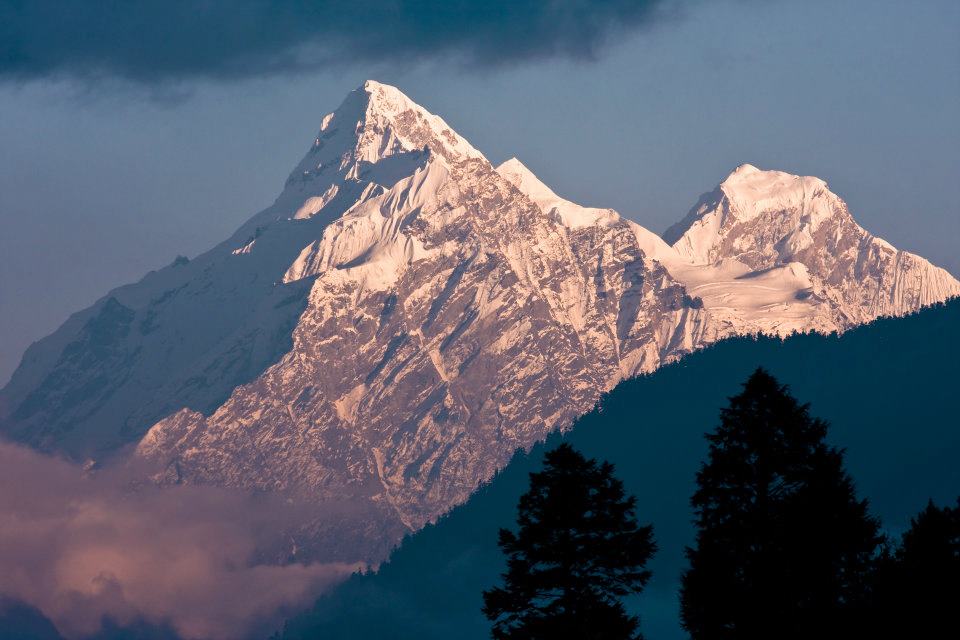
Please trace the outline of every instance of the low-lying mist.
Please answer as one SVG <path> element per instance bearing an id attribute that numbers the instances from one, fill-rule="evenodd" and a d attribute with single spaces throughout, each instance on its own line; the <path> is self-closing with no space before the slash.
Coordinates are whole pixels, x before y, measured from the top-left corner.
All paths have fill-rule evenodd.
<path id="1" fill-rule="evenodd" d="M 88 637 L 100 631 L 103 625 L 154 624 L 172 628 L 184 639 L 237 639 L 270 632 L 285 616 L 309 604 L 321 592 L 363 566 L 360 562 L 278 562 L 263 550 L 278 547 L 277 537 L 304 516 L 292 502 L 273 496 L 201 486 L 160 487 L 137 481 L 144 474 L 126 462 L 90 472 L 81 466 L 13 444 L 0 442 L 0 594 L 38 608 L 67 639 Z"/>

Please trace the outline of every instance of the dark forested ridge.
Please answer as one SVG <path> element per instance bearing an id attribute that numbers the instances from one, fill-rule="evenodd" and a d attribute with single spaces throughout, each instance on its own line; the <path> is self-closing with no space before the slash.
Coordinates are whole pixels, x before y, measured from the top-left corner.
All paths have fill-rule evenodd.
<path id="1" fill-rule="evenodd" d="M 729 340 L 646 377 L 622 383 L 604 399 L 599 409 L 582 418 L 565 438 L 586 455 L 613 461 L 629 492 L 637 496 L 637 516 L 655 526 L 659 552 L 648 567 L 655 573 L 638 606 L 645 635 L 651 639 L 679 638 L 677 586 L 685 563 L 682 549 L 693 539 L 689 499 L 694 489 L 694 476 L 707 449 L 703 433 L 716 427 L 719 410 L 758 366 L 763 366 L 803 402 L 810 402 L 812 414 L 830 421 L 829 442 L 846 449 L 847 468 L 888 531 L 898 535 L 930 497 L 942 505 L 954 500 L 960 486 L 960 430 L 956 426 L 956 395 L 960 349 L 955 333 L 960 326 L 960 300 L 906 318 L 881 320 L 839 336 L 804 335 L 784 341 L 766 338 Z M 407 540 L 378 574 L 354 577 L 318 603 L 314 610 L 289 622 L 283 636 L 287 639 L 315 637 L 330 639 L 369 637 L 414 638 L 489 638 L 489 624 L 481 614 L 482 591 L 497 583 L 504 566 L 497 544 L 497 530 L 515 521 L 517 499 L 528 487 L 528 473 L 537 469 L 544 447 L 554 447 L 562 438 L 558 434 L 529 454 L 520 454 L 496 479 L 450 515 Z"/>

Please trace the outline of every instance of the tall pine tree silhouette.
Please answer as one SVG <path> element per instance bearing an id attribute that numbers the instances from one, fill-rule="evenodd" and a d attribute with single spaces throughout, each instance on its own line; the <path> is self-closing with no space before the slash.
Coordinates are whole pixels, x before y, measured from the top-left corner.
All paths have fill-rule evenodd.
<path id="1" fill-rule="evenodd" d="M 914 518 L 895 552 L 884 558 L 878 573 L 873 621 L 876 637 L 920 638 L 960 637 L 960 623 L 957 612 L 960 601 L 960 497 L 955 507 L 938 507 L 931 502 Z"/>
<path id="2" fill-rule="evenodd" d="M 530 491 L 521 497 L 518 509 L 518 532 L 500 529 L 499 545 L 507 556 L 509 570 L 503 575 L 504 585 L 484 592 L 484 613 L 493 623 L 493 637 L 498 640 L 548 640 L 568 638 L 582 640 L 624 640 L 641 638 L 638 617 L 628 615 L 622 603 L 623 596 L 640 593 L 651 575 L 644 567 L 655 551 L 651 526 L 639 526 L 635 514 L 635 498 L 627 496 L 610 463 L 586 459 L 566 443 L 546 454 L 544 470 L 530 475 Z"/>
<path id="3" fill-rule="evenodd" d="M 730 399 L 716 431 L 707 435 L 710 444 L 708 458 L 697 475 L 698 488 L 692 499 L 697 529 L 696 545 L 686 551 L 691 566 L 682 579 L 681 610 L 683 624 L 694 640 L 823 638 L 842 637 L 854 629 L 868 602 L 872 572 L 882 539 L 877 521 L 868 514 L 867 501 L 857 499 L 853 483 L 843 468 L 843 452 L 824 443 L 828 424 L 810 416 L 807 405 L 801 405 L 770 374 L 759 368 L 746 382 L 742 393 Z"/>

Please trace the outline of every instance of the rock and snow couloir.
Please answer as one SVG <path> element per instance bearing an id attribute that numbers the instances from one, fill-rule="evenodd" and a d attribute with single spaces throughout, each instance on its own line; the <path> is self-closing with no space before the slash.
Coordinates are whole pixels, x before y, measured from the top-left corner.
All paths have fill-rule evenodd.
<path id="1" fill-rule="evenodd" d="M 291 534 L 302 557 L 378 561 L 406 531 L 417 529 L 465 499 L 514 454 L 589 410 L 602 393 L 626 377 L 642 374 L 724 337 L 761 332 L 839 331 L 883 315 L 899 315 L 960 294 L 960 283 L 943 271 L 870 235 L 854 222 L 843 202 L 820 180 L 741 166 L 662 238 L 610 210 L 582 207 L 556 195 L 515 158 L 496 167 L 447 125 L 392 87 L 369 81 L 322 121 L 321 130 L 274 205 L 254 217 L 228 241 L 185 265 L 182 261 L 106 297 L 31 349 L 0 399 L 2 431 L 39 446 L 86 456 L 137 441 L 137 455 L 155 465 L 158 481 L 209 483 L 284 493 L 301 500 L 351 505 L 345 517 L 312 520 Z"/>

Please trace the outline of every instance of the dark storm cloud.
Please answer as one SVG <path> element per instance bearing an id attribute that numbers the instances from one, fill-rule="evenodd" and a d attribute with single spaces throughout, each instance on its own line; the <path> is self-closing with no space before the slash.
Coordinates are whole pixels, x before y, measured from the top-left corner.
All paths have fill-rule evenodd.
<path id="1" fill-rule="evenodd" d="M 0 0 L 0 78 L 17 80 L 62 75 L 90 77 L 113 76 L 144 82 L 198 78 L 231 78 L 308 69 L 331 62 L 368 61 L 406 62 L 448 56 L 471 65 L 492 66 L 552 57 L 590 59 L 609 41 L 664 16 L 671 0 L 247 0 L 167 1 Z"/>

